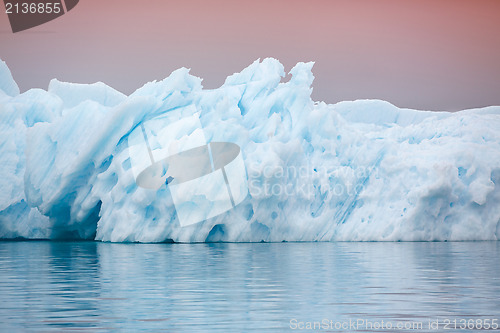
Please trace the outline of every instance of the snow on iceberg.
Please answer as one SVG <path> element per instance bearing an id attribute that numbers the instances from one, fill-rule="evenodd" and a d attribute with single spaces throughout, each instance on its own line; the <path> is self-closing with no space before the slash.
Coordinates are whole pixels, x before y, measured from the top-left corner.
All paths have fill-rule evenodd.
<path id="1" fill-rule="evenodd" d="M 101 83 L 86 85 L 51 81 L 48 91 L 33 89 L 21 94 L 5 63 L 0 61 L 0 171 L 0 238 L 76 238 L 118 242 L 301 241 L 367 241 L 498 240 L 500 233 L 500 106 L 452 113 L 418 111 L 398 108 L 386 102 L 375 100 L 344 102 L 331 105 L 311 101 L 312 63 L 299 63 L 290 71 L 291 79 L 283 83 L 284 67 L 276 59 L 264 59 L 233 75 L 219 89 L 203 90 L 201 80 L 184 68 L 175 71 L 163 81 L 148 83 L 128 97 Z M 136 185 L 128 147 L 128 136 L 144 122 L 167 113 L 186 109 L 194 109 L 198 112 L 207 142 L 231 142 L 240 146 L 248 178 L 248 195 L 239 205 L 223 214 L 194 225 L 181 227 L 168 185 L 153 191 Z"/>

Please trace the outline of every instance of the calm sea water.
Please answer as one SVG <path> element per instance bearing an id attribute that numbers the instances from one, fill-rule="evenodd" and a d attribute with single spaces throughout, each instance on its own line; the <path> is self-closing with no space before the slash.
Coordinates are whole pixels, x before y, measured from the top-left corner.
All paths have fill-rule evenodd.
<path id="1" fill-rule="evenodd" d="M 304 243 L 212 244 L 116 244 L 93 242 L 0 242 L 0 331 L 84 331 L 143 330 L 183 332 L 245 332 L 292 331 L 315 326 L 320 331 L 397 331 L 397 325 L 413 326 L 412 331 L 444 332 L 459 331 L 452 326 L 474 319 L 474 328 L 493 319 L 500 320 L 500 242 L 430 243 Z"/>

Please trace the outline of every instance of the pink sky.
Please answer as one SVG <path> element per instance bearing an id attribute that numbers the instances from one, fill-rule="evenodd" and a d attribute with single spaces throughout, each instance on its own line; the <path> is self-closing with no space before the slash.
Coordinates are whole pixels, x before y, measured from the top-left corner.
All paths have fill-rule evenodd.
<path id="1" fill-rule="evenodd" d="M 169 1 L 165 0 L 81 0 L 78 6 L 64 16 L 34 29 L 14 34 L 10 30 L 6 13 L 0 13 L 0 58 L 6 61 L 22 91 L 35 87 L 47 88 L 49 80 L 54 77 L 64 81 L 88 83 L 102 81 L 127 94 L 149 81 L 163 78 L 178 67 L 190 67 L 192 74 L 202 77 L 205 88 L 214 88 L 222 84 L 226 76 L 240 71 L 258 58 L 273 57 L 279 59 L 288 71 L 297 61 L 315 61 L 314 71 L 315 77 L 313 99 L 331 103 L 343 100 L 374 98 L 387 100 L 398 106 L 434 110 L 451 110 L 500 104 L 500 1 L 424 0 L 407 1 L 389 0 L 338 1 L 318 0 L 301 1 L 293 0 L 216 1 L 202 0 Z"/>

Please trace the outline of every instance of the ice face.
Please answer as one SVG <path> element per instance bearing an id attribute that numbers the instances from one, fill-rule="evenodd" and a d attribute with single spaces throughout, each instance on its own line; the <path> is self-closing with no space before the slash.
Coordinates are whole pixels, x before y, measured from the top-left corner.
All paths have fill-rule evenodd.
<path id="1" fill-rule="evenodd" d="M 1 129 L 0 238 L 56 238 L 67 237 L 119 242 L 162 242 L 246 241 L 419 240 L 498 240 L 500 232 L 500 106 L 451 113 L 419 111 L 399 108 L 384 101 L 366 100 L 328 104 L 311 101 L 312 63 L 299 63 L 290 71 L 291 79 L 283 83 L 284 67 L 276 59 L 264 59 L 233 75 L 219 89 L 203 90 L 200 79 L 190 75 L 187 69 L 179 69 L 162 81 L 148 83 L 128 97 L 101 83 L 86 85 L 65 83 L 53 80 L 47 91 L 34 89 L 21 94 L 5 64 L 0 61 L 0 123 Z M 233 186 L 248 186 L 248 193 L 235 208 L 197 224 L 181 227 L 171 190 L 167 185 L 154 190 L 138 187 L 128 144 L 136 127 L 188 108 L 198 111 L 205 142 L 231 142 L 240 147 L 248 179 Z M 175 134 L 177 140 L 190 133 L 150 127 L 152 140 Z M 183 213 L 190 213 L 189 202 L 184 201 Z"/>
<path id="2" fill-rule="evenodd" d="M 6 95 L 12 97 L 19 95 L 20 91 L 17 85 L 13 79 L 10 71 L 5 62 L 0 59 L 0 100 L 2 99 L 2 95 Z"/>

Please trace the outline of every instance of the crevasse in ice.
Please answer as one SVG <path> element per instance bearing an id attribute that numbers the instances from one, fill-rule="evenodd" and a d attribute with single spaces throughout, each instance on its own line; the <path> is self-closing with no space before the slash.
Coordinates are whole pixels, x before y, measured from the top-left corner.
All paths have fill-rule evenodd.
<path id="1" fill-rule="evenodd" d="M 500 106 L 451 113 L 418 111 L 398 108 L 387 102 L 376 100 L 347 101 L 331 105 L 311 101 L 312 63 L 298 63 L 290 72 L 291 78 L 286 80 L 283 66 L 276 59 L 264 59 L 229 77 L 219 89 L 203 90 L 201 80 L 184 68 L 175 71 L 163 81 L 148 83 L 128 97 L 102 83 L 87 85 L 51 81 L 48 90 L 33 89 L 21 94 L 5 63 L 0 60 L 0 238 L 76 238 L 118 242 L 293 241 L 366 241 L 497 240 L 500 235 Z M 248 195 L 239 205 L 223 214 L 190 226 L 180 227 L 168 185 L 155 190 L 138 187 L 134 178 L 127 142 L 128 135 L 144 121 L 184 108 L 196 109 L 207 141 L 233 142 L 240 146 L 248 178 Z"/>

